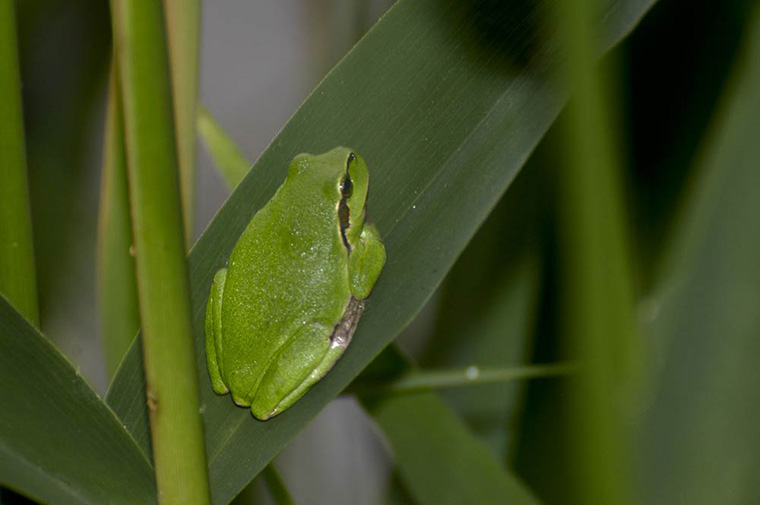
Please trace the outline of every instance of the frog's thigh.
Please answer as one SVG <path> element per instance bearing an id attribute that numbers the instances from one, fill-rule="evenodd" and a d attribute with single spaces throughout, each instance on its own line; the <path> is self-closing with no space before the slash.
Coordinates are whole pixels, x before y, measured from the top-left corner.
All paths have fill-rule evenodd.
<path id="1" fill-rule="evenodd" d="M 311 374 L 320 364 L 328 352 L 330 345 L 330 339 L 333 329 L 330 325 L 314 322 L 300 328 L 296 334 L 288 341 L 269 366 L 251 401 L 251 410 L 257 418 L 264 420 L 276 414 L 290 406 L 308 390 L 316 381 L 310 379 Z"/>
<path id="2" fill-rule="evenodd" d="M 205 323 L 205 344 L 207 361 L 207 365 L 214 392 L 218 394 L 226 394 L 228 389 L 223 380 L 221 368 L 218 357 L 221 357 L 222 337 L 222 301 L 227 269 L 219 269 L 215 275 L 207 305 Z"/>
<path id="3" fill-rule="evenodd" d="M 374 225 L 366 224 L 363 229 L 358 243 L 349 256 L 349 276 L 352 294 L 357 300 L 366 299 L 377 281 L 386 259 L 385 247 L 380 240 L 379 233 Z"/>

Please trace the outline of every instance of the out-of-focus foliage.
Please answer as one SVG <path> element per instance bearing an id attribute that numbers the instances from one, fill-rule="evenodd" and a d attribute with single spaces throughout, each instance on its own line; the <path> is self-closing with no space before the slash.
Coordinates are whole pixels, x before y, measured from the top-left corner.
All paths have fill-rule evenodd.
<path id="1" fill-rule="evenodd" d="M 708 128 L 688 182 L 671 249 L 664 260 L 658 284 L 645 303 L 657 356 L 653 368 L 652 390 L 640 439 L 644 468 L 648 469 L 642 500 L 654 504 L 754 503 L 760 494 L 760 483 L 756 477 L 760 464 L 760 432 L 755 421 L 760 415 L 760 402 L 756 393 L 760 387 L 756 358 L 760 353 L 760 312 L 756 309 L 760 296 L 760 233 L 756 225 L 760 207 L 757 191 L 760 186 L 760 143 L 756 142 L 760 124 L 760 10 L 755 11 L 717 109 Z"/>

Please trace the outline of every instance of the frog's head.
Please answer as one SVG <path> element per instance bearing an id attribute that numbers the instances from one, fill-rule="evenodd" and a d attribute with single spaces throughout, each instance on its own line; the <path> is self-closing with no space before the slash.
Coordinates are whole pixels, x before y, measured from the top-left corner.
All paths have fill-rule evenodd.
<path id="1" fill-rule="evenodd" d="M 362 157 L 352 149 L 344 147 L 338 147 L 330 151 L 319 155 L 303 154 L 296 156 L 289 166 L 288 180 L 295 186 L 321 187 L 321 194 L 336 205 L 341 232 L 347 247 L 351 248 L 359 239 L 365 219 L 369 177 L 367 165 Z"/>

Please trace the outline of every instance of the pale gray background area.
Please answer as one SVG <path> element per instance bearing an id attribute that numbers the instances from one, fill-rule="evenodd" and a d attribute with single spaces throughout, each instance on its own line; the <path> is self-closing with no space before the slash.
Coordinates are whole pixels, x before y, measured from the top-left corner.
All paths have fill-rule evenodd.
<path id="1" fill-rule="evenodd" d="M 201 74 L 200 99 L 238 144 L 245 155 L 252 161 L 261 153 L 307 95 L 318 77 L 310 66 L 309 31 L 301 1 L 269 1 L 261 2 L 239 1 L 204 2 L 202 25 Z M 204 146 L 199 147 L 199 164 L 197 234 L 199 236 L 229 193 L 207 155 Z"/>

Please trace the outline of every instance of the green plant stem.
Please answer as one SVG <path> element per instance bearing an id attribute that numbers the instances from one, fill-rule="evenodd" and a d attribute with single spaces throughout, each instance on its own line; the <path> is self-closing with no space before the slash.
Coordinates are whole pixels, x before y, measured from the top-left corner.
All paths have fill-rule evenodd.
<path id="1" fill-rule="evenodd" d="M 633 314 L 633 301 L 619 165 L 615 155 L 614 127 L 609 114 L 607 92 L 595 63 L 599 35 L 594 22 L 598 7 L 593 0 L 558 2 L 560 34 L 567 58 L 564 75 L 567 85 L 576 93 L 567 106 L 566 136 L 568 165 L 562 169 L 560 217 L 563 264 L 563 328 L 565 341 L 580 370 L 572 384 L 573 417 L 571 421 L 573 450 L 578 462 L 577 473 L 582 503 L 594 505 L 624 505 L 632 503 L 632 446 L 622 406 L 634 403 L 634 386 L 637 336 Z"/>
<path id="2" fill-rule="evenodd" d="M 123 103 L 128 173 L 140 312 L 142 326 L 144 362 L 153 451 L 159 502 L 163 504 L 209 504 L 209 492 L 193 341 L 183 227 L 169 70 L 162 5 L 151 0 L 114 0 L 114 29 Z"/>
<path id="3" fill-rule="evenodd" d="M 570 364 L 556 364 L 552 365 L 538 365 L 500 368 L 472 366 L 464 368 L 456 368 L 436 370 L 414 370 L 393 380 L 382 383 L 371 381 L 354 383 L 349 389 L 351 393 L 364 394 L 372 394 L 382 392 L 417 392 L 507 382 L 518 380 L 564 376 L 575 372 L 578 368 Z"/>
<path id="4" fill-rule="evenodd" d="M 14 4 L 13 0 L 0 0 L 0 293 L 8 299 L 21 314 L 35 326 L 39 327 L 39 318 L 27 173 L 21 93 Z"/>
<path id="5" fill-rule="evenodd" d="M 274 464 L 271 463 L 265 467 L 261 474 L 272 497 L 272 498 L 277 505 L 293 505 L 294 502 L 288 491 L 286 486 Z"/>
<path id="6" fill-rule="evenodd" d="M 207 147 L 216 166 L 230 190 L 234 189 L 247 173 L 252 164 L 247 160 L 233 140 L 209 112 L 202 105 L 198 111 L 197 128 Z"/>
<path id="7" fill-rule="evenodd" d="M 134 259 L 130 251 L 132 244 L 132 230 L 129 209 L 128 185 L 123 128 L 123 116 L 116 66 L 112 64 L 107 105 L 98 235 L 98 287 L 104 350 L 108 376 L 112 377 L 139 328 L 140 320 L 134 264 Z"/>
<path id="8" fill-rule="evenodd" d="M 198 102 L 199 58 L 201 10 L 201 0 L 164 0 L 171 72 L 179 174 L 185 231 L 186 245 L 189 249 L 194 240 L 195 206 L 197 170 L 196 163 L 196 121 Z"/>

